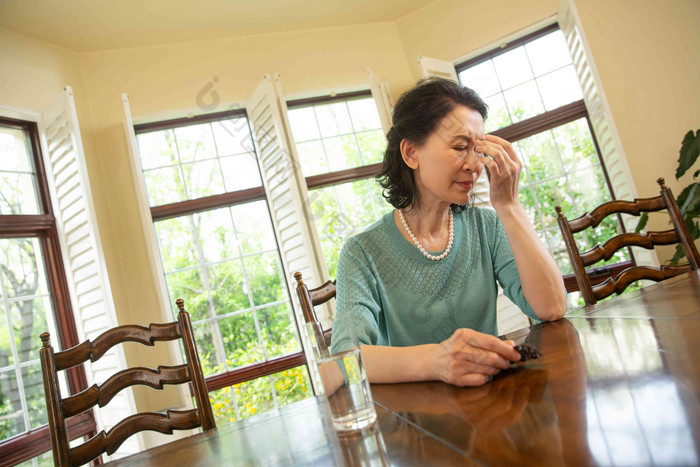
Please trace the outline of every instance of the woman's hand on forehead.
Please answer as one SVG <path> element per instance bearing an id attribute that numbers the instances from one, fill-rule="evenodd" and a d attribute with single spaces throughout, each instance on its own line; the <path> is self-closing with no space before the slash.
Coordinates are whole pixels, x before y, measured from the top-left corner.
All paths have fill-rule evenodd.
<path id="1" fill-rule="evenodd" d="M 474 151 L 479 152 L 490 182 L 490 197 L 492 205 L 497 209 L 498 205 L 518 202 L 518 187 L 522 164 L 512 145 L 507 141 L 495 135 L 486 134 L 482 140 L 478 141 Z"/>

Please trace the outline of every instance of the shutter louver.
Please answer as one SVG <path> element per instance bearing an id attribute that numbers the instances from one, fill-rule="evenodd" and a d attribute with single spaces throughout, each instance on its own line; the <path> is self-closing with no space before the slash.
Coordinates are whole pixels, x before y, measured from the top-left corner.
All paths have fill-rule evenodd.
<path id="1" fill-rule="evenodd" d="M 68 86 L 50 110 L 42 114 L 43 135 L 47 172 L 65 266 L 78 331 L 81 341 L 94 338 L 117 324 L 110 287 L 103 256 L 90 187 L 72 90 Z M 105 381 L 103 375 L 111 375 L 124 368 L 125 361 L 122 349 L 113 349 L 101 359 L 90 364 L 86 369 L 88 385 Z M 132 411 L 133 403 L 131 392 L 121 391 L 110 403 L 111 409 L 118 413 L 117 422 L 124 411 Z M 95 408 L 95 414 L 99 429 L 111 429 L 115 423 L 106 410 Z M 115 458 L 138 452 L 139 448 L 136 438 L 124 442 Z"/>

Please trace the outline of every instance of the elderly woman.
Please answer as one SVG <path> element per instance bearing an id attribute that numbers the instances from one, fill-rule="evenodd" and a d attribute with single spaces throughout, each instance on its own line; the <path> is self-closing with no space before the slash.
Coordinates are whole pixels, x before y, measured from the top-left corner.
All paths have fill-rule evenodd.
<path id="1" fill-rule="evenodd" d="M 562 275 L 539 239 L 517 196 L 521 163 L 512 146 L 503 139 L 483 132 L 488 107 L 475 92 L 449 80 L 430 78 L 419 83 L 397 101 L 380 178 L 385 197 L 395 209 L 346 243 L 341 253 L 337 271 L 336 319 L 333 326 L 334 351 L 343 347 L 349 334 L 358 336 L 369 380 L 378 383 L 437 380 L 462 386 L 479 385 L 520 357 L 512 342 L 497 339 L 496 317 L 497 281 L 508 297 L 530 318 L 555 321 L 564 315 L 567 305 Z M 473 186 L 485 170 L 490 182 L 490 200 L 495 211 L 472 206 Z"/>

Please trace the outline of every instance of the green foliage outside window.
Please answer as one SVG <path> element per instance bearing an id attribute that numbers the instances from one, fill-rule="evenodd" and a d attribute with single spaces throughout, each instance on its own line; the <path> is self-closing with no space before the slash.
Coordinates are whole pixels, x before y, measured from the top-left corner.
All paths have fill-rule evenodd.
<path id="1" fill-rule="evenodd" d="M 257 414 L 266 412 L 275 408 L 274 400 L 276 399 L 278 408 L 307 398 L 313 395 L 307 369 L 304 365 L 268 376 L 226 387 L 209 393 L 210 400 L 217 424 L 221 426 Z M 203 363 L 205 373 L 218 373 L 220 368 L 207 366 L 204 359 Z M 291 344 L 288 349 L 294 348 Z"/>
<path id="2" fill-rule="evenodd" d="M 15 232 L 4 230 L 0 238 L 0 256 L 0 442 L 46 424 L 47 416 L 39 354 L 40 345 L 39 334 L 48 330 L 56 340 L 58 335 L 54 325 L 52 304 L 49 295 L 43 253 L 39 237 L 19 236 Z M 38 194 L 37 176 L 34 167 L 34 158 L 27 131 L 22 129 L 0 126 L 0 159 L 3 163 L 0 167 L 0 216 L 11 215 L 33 215 L 41 212 Z"/>
<path id="3" fill-rule="evenodd" d="M 316 175 L 348 168 L 359 167 L 382 162 L 386 146 L 386 142 L 374 101 L 370 96 L 348 100 L 317 104 L 291 109 L 289 115 L 304 176 Z M 337 260 L 345 240 L 376 221 L 392 207 L 381 197 L 381 187 L 371 178 L 310 190 L 309 200 L 314 216 L 330 278 L 336 278 Z"/>

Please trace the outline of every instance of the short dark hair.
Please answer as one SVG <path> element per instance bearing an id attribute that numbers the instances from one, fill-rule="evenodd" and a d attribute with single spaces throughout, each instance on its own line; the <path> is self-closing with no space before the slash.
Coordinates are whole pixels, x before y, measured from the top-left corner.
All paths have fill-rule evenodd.
<path id="1" fill-rule="evenodd" d="M 416 145 L 422 145 L 435 130 L 440 122 L 459 104 L 479 112 L 486 121 L 488 107 L 475 91 L 451 80 L 437 77 L 430 77 L 421 80 L 410 90 L 404 93 L 397 101 L 392 115 L 392 127 L 387 135 L 387 146 L 384 157 L 381 173 L 376 177 L 383 189 L 383 196 L 396 209 L 404 208 L 418 201 L 418 191 L 415 184 L 413 170 L 404 163 L 400 148 L 401 141 L 405 139 Z M 464 207 L 452 205 L 453 210 L 460 210 Z"/>

